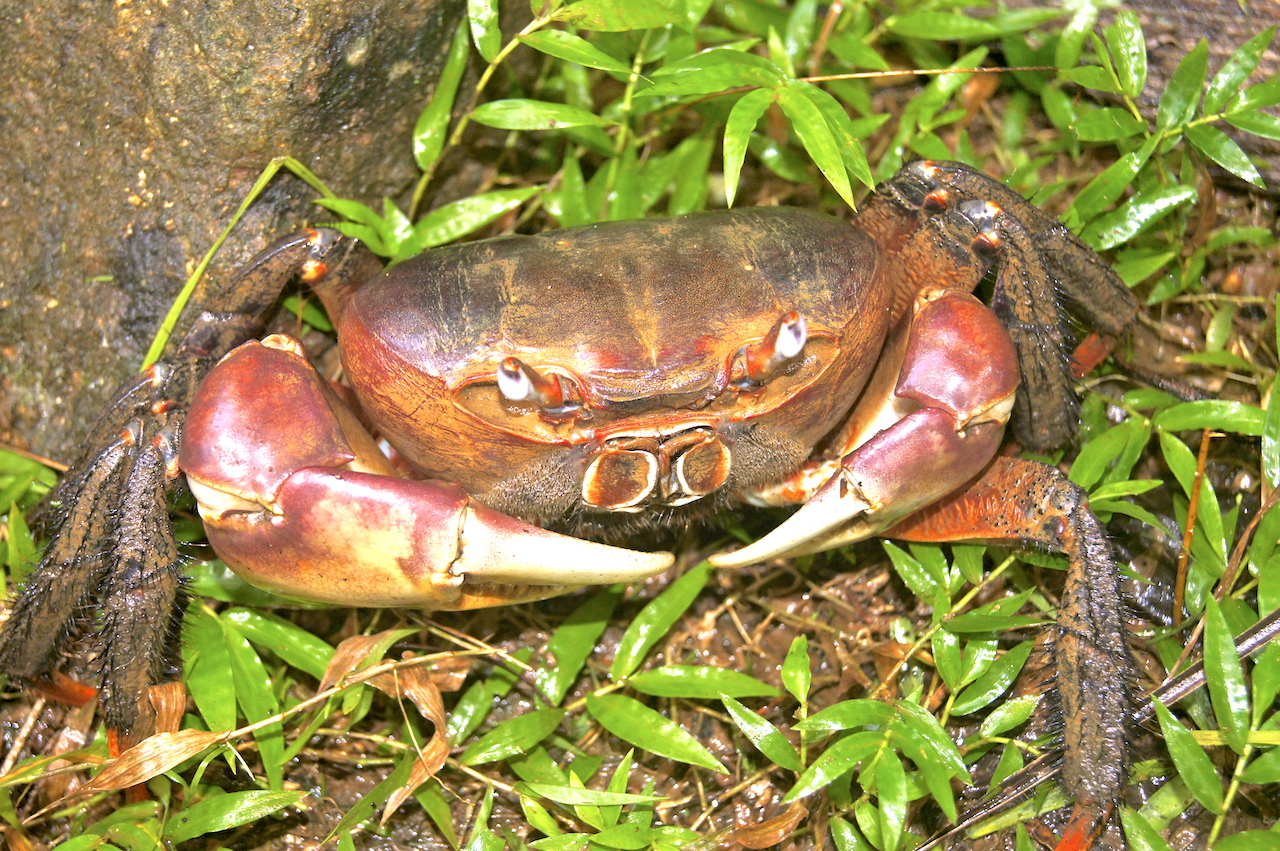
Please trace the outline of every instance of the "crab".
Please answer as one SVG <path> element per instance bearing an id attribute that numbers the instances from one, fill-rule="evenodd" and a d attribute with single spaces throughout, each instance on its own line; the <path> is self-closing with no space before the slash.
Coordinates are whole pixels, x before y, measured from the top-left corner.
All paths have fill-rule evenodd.
<path id="1" fill-rule="evenodd" d="M 175 352 L 125 389 L 88 439 L 93 448 L 54 494 L 54 535 L 0 636 L 0 667 L 19 680 L 49 686 L 63 640 L 86 601 L 104 609 L 98 639 L 105 723 L 132 741 L 155 724 L 145 690 L 167 674 L 183 594 L 164 492 L 185 474 L 215 552 L 249 582 L 286 596 L 351 605 L 461 609 L 534 600 L 589 584 L 641 580 L 671 568 L 673 555 L 623 547 L 648 529 L 691 523 L 741 504 L 800 507 L 773 531 L 749 546 L 710 557 L 723 569 L 828 549 L 878 534 L 916 541 L 996 540 L 1066 553 L 1069 566 L 1055 645 L 1060 703 L 1067 723 L 1064 786 L 1085 813 L 1105 813 L 1124 785 L 1132 664 L 1124 641 L 1115 560 L 1083 493 L 1051 466 L 997 454 L 1009 419 L 1024 447 L 1067 443 L 1076 421 L 1067 312 L 1109 341 L 1121 334 L 1136 308 L 1124 284 L 1063 226 L 1000 183 L 960 163 L 916 162 L 882 186 L 850 221 L 788 208 L 741 209 L 511 236 L 430 251 L 384 272 L 370 254 L 329 229 L 284 238 L 257 257 L 196 321 Z M 317 290 L 337 328 L 345 384 L 322 379 L 290 336 L 255 339 L 263 316 L 294 277 Z M 998 269 L 991 309 L 970 294 L 993 265 Z"/>

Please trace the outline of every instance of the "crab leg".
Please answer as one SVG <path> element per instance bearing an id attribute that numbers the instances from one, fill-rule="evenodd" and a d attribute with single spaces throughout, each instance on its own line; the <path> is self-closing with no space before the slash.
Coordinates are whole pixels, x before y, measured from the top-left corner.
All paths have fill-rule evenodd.
<path id="1" fill-rule="evenodd" d="M 1116 564 L 1101 527 L 1089 510 L 1084 493 L 1052 467 L 1023 459 L 997 458 L 979 480 L 963 491 L 934 504 L 885 531 L 886 536 L 915 541 L 1000 540 L 1031 544 L 1067 555 L 1068 567 L 1054 650 L 1059 672 L 1057 684 L 1064 724 L 1065 752 L 1062 781 L 1077 805 L 1076 819 L 1068 832 L 1087 833 L 1121 792 L 1128 771 L 1128 749 L 1125 725 L 1132 714 L 1133 663 L 1125 638 Z"/>
<path id="2" fill-rule="evenodd" d="M 539 599 L 583 585 L 637 580 L 660 573 L 674 562 L 669 553 L 641 553 L 562 536 L 511 518 L 475 502 L 456 484 L 402 478 L 334 391 L 310 368 L 297 341 L 278 335 L 237 348 L 209 375 L 192 405 L 180 458 L 215 552 L 248 581 L 285 596 L 350 605 L 419 606 L 435 609 L 462 609 Z"/>
<path id="3" fill-rule="evenodd" d="M 875 535 L 896 521 L 962 486 L 980 473 L 998 449 L 1017 385 L 1016 355 L 1003 328 L 988 308 L 960 289 L 924 291 L 916 303 L 901 359 L 887 359 L 897 383 L 882 405 L 849 438 L 855 447 L 841 456 L 805 470 L 777 490 L 756 495 L 757 502 L 808 500 L 773 532 L 741 550 L 713 556 L 711 562 L 722 567 L 744 566 L 771 557 L 820 551 Z M 872 378 L 872 390 L 883 384 L 883 374 Z M 902 344 L 891 340 L 890 351 Z"/>

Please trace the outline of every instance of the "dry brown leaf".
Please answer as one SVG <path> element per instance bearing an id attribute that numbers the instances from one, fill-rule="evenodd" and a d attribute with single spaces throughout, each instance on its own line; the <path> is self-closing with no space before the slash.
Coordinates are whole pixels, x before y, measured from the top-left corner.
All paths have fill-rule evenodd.
<path id="1" fill-rule="evenodd" d="M 449 746 L 441 734 L 437 733 L 422 749 L 411 770 L 411 774 L 404 784 L 389 795 L 379 825 L 384 826 L 399 806 L 406 801 L 421 784 L 435 775 L 444 764 L 449 753 Z"/>
<path id="2" fill-rule="evenodd" d="M 319 687 L 320 692 L 328 690 L 364 664 L 368 658 L 370 653 L 384 638 L 385 632 L 372 635 L 356 635 L 343 640 L 336 648 Z"/>
<path id="3" fill-rule="evenodd" d="M 433 679 L 431 672 L 421 666 L 412 666 L 377 675 L 367 682 L 397 700 L 407 698 L 424 718 L 432 722 L 434 730 L 430 739 L 421 749 L 405 784 L 389 795 L 380 821 L 384 825 L 397 808 L 425 781 L 436 774 L 444 764 L 449 752 L 449 746 L 444 736 L 447 722 L 441 694 Z M 405 654 L 406 660 L 413 658 L 412 654 Z"/>
<path id="4" fill-rule="evenodd" d="M 795 801 L 781 814 L 765 821 L 752 825 L 745 826 L 739 825 L 733 831 L 733 838 L 744 847 L 750 849 L 762 849 L 771 847 L 779 843 L 793 832 L 802 819 L 807 815 L 807 811 L 800 801 Z"/>
<path id="5" fill-rule="evenodd" d="M 179 730 L 186 707 L 187 690 L 183 682 L 169 682 L 150 686 L 148 693 L 152 705 L 156 712 L 155 724 L 157 732 L 175 732 Z"/>
<path id="6" fill-rule="evenodd" d="M 210 746 L 226 740 L 227 733 L 188 729 L 175 732 L 159 733 L 151 736 L 124 752 L 81 789 L 91 792 L 118 790 L 143 783 L 201 752 Z"/>

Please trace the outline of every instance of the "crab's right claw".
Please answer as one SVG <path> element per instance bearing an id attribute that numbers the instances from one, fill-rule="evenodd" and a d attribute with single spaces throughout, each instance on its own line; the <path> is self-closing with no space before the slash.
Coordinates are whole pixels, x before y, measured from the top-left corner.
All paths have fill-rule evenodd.
<path id="1" fill-rule="evenodd" d="M 249 582 L 284 596 L 348 605 L 416 606 L 434 609 L 463 609 L 521 602 L 560 594 L 582 585 L 632 581 L 659 574 L 674 563 L 670 553 L 644 553 L 588 542 L 532 526 L 476 503 L 458 485 L 400 478 L 352 414 L 308 364 L 295 340 L 280 336 L 244 345 L 228 356 L 206 380 L 191 407 L 180 459 L 216 553 Z"/>

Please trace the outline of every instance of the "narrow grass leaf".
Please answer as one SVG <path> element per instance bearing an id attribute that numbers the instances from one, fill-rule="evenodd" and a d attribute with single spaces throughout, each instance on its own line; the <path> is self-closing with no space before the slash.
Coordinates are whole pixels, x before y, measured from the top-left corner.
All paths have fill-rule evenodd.
<path id="1" fill-rule="evenodd" d="M 926 568 L 922 562 L 891 542 L 885 540 L 882 545 L 899 577 L 916 596 L 926 600 L 932 599 L 943 586 L 944 577 L 937 576 Z"/>
<path id="2" fill-rule="evenodd" d="M 886 736 L 883 730 L 857 732 L 841 738 L 825 750 L 803 773 L 796 783 L 784 796 L 783 801 L 787 802 L 808 796 L 820 790 L 842 775 L 852 770 L 863 760 L 886 746 Z"/>
<path id="3" fill-rule="evenodd" d="M 1153 418 L 1153 424 L 1156 428 L 1172 431 L 1185 431 L 1209 428 L 1257 437 L 1263 433 L 1266 415 L 1259 407 L 1245 403 L 1225 400 L 1200 400 L 1177 404 L 1162 411 Z"/>
<path id="4" fill-rule="evenodd" d="M 1170 130 L 1186 124 L 1194 115 L 1200 94 L 1204 87 L 1207 69 L 1208 43 L 1202 38 L 1193 49 L 1186 54 L 1180 62 L 1160 98 L 1157 110 L 1157 126 L 1163 130 Z"/>
<path id="5" fill-rule="evenodd" d="M 1176 719 L 1157 697 L 1154 706 L 1168 749 L 1180 776 L 1199 803 L 1212 812 L 1221 814 L 1223 807 L 1223 793 L 1221 781 L 1217 774 L 1209 757 L 1186 728 Z"/>
<path id="6" fill-rule="evenodd" d="M 220 617 L 236 625 L 237 630 L 255 644 L 269 650 L 290 665 L 319 679 L 323 676 L 334 654 L 334 648 L 296 624 L 273 614 L 250 609 L 236 608 L 224 612 Z"/>
<path id="7" fill-rule="evenodd" d="M 1137 98 L 1144 88 L 1147 72 L 1147 57 L 1145 41 L 1136 13 L 1128 9 L 1122 9 L 1117 12 L 1114 22 L 1105 29 L 1105 38 L 1113 59 L 1116 75 L 1121 85 L 1122 93 L 1131 98 Z"/>
<path id="8" fill-rule="evenodd" d="M 1273 489 L 1280 485 L 1280 386 L 1273 382 L 1270 391 L 1264 418 L 1261 445 L 1261 469 L 1263 477 Z M 1276 343 L 1280 346 L 1280 323 L 1278 323 L 1275 331 Z M 1275 299 L 1275 309 L 1280 311 L 1280 294 Z"/>
<path id="9" fill-rule="evenodd" d="M 527 752 L 552 733 L 559 725 L 566 710 L 546 707 L 506 720 L 466 748 L 459 760 L 466 765 L 476 765 L 488 763 Z"/>
<path id="10" fill-rule="evenodd" d="M 1218 71 L 1205 89 L 1203 101 L 1204 114 L 1211 115 L 1219 113 L 1233 96 L 1237 94 L 1253 72 L 1273 38 L 1276 30 L 1276 26 L 1271 26 L 1251 38 L 1238 48 L 1233 53 Z"/>
<path id="11" fill-rule="evenodd" d="M 467 0 L 468 21 L 472 37 L 478 51 L 486 62 L 493 62 L 500 52 L 502 38 L 498 18 L 498 0 Z"/>
<path id="12" fill-rule="evenodd" d="M 1219 129 L 1208 125 L 1199 125 L 1187 128 L 1185 134 L 1187 139 L 1196 149 L 1230 173 L 1260 188 L 1264 186 L 1263 179 L 1257 169 L 1239 145 Z"/>
<path id="13" fill-rule="evenodd" d="M 629 678 L 628 683 L 640 692 L 654 696 L 693 699 L 715 699 L 723 695 L 735 697 L 773 697 L 782 695 L 779 690 L 742 672 L 730 669 L 701 666 L 669 665 L 638 673 Z"/>
<path id="14" fill-rule="evenodd" d="M 1204 663 L 1207 683 L 1216 720 L 1229 746 L 1238 754 L 1243 753 L 1250 726 L 1250 700 L 1242 666 L 1234 644 L 1232 633 L 1216 600 L 1210 595 L 1205 602 Z"/>
<path id="15" fill-rule="evenodd" d="M 631 73 L 630 65 L 617 60 L 600 50 L 584 39 L 563 30 L 545 29 L 521 35 L 520 40 L 539 51 L 550 56 L 589 67 L 603 70 L 615 75 L 620 79 L 627 79 Z"/>
<path id="16" fill-rule="evenodd" d="M 184 655 L 187 688 L 209 730 L 230 730 L 236 727 L 236 697 L 233 678 L 228 676 L 230 662 L 222 627 L 217 618 L 202 607 L 193 607 L 186 616 L 183 637 L 186 647 Z"/>
<path id="17" fill-rule="evenodd" d="M 252 724 L 279 713 L 279 705 L 273 689 L 273 680 L 258 654 L 234 624 L 224 620 L 222 624 L 238 701 L 246 720 Z M 259 748 L 264 772 L 272 789 L 280 790 L 283 780 L 283 752 L 282 723 L 277 722 L 256 730 L 253 734 Z"/>
<path id="18" fill-rule="evenodd" d="M 616 0 L 580 0 L 558 10 L 556 17 L 571 23 L 580 28 L 599 31 L 623 31 L 660 28 L 669 25 L 678 25 L 684 21 L 682 4 L 671 4 L 671 9 L 654 0 L 627 0 L 623 3 Z"/>
<path id="19" fill-rule="evenodd" d="M 721 699 L 734 723 L 748 740 L 763 754 L 777 765 L 795 772 L 801 771 L 803 766 L 794 747 L 777 728 L 730 696 L 724 695 Z"/>
<path id="20" fill-rule="evenodd" d="M 1083 222 L 1089 222 L 1118 200 L 1132 184 L 1138 172 L 1147 159 L 1138 152 L 1131 152 L 1121 157 L 1092 179 L 1076 196 L 1071 206 L 1071 211 Z M 1148 150 L 1146 146 L 1141 150 Z"/>
<path id="21" fill-rule="evenodd" d="M 620 694 L 588 695 L 587 706 L 593 718 L 611 733 L 629 744 L 648 752 L 721 773 L 727 773 L 724 767 L 698 740 L 676 723 L 632 698 Z"/>
<path id="22" fill-rule="evenodd" d="M 716 48 L 698 53 L 654 71 L 651 76 L 652 85 L 641 89 L 639 93 L 645 96 L 670 96 L 705 95 L 743 87 L 773 89 L 785 83 L 788 77 L 782 69 L 767 59 L 753 54 L 727 48 Z"/>
<path id="23" fill-rule="evenodd" d="M 1229 124 L 1252 134 L 1273 140 L 1280 140 L 1280 116 L 1260 111 L 1246 111 L 1230 115 L 1226 118 Z"/>
<path id="24" fill-rule="evenodd" d="M 1178 185 L 1150 190 L 1132 198 L 1118 209 L 1100 217 L 1082 232 L 1081 238 L 1098 250 L 1107 250 L 1123 244 L 1147 227 L 1179 207 L 1192 203 L 1197 197 L 1195 187 Z"/>
<path id="25" fill-rule="evenodd" d="M 876 794 L 879 805 L 882 847 L 888 851 L 895 851 L 901 842 L 903 829 L 905 825 L 907 802 L 907 788 L 905 771 L 901 762 L 894 754 L 882 753 L 877 764 L 875 775 Z"/>
<path id="26" fill-rule="evenodd" d="M 412 237 L 406 240 L 397 257 L 401 258 L 414 255 L 424 250 L 453 241 L 491 223 L 508 212 L 517 208 L 543 189 L 539 186 L 492 191 L 453 202 L 431 211 L 414 225 Z"/>
<path id="27" fill-rule="evenodd" d="M 1092 142 L 1110 142 L 1122 140 L 1140 134 L 1146 127 L 1145 122 L 1127 110 L 1115 107 L 1105 107 L 1088 111 L 1078 119 L 1073 128 L 1081 140 Z"/>
<path id="28" fill-rule="evenodd" d="M 283 791 L 250 790 L 216 795 L 185 807 L 170 818 L 165 824 L 165 839 L 175 845 L 210 833 L 230 829 L 257 821 L 287 807 L 296 805 L 308 793 L 301 791 Z"/>
<path id="29" fill-rule="evenodd" d="M 855 206 L 848 174 L 837 139 L 820 111 L 800 89 L 812 85 L 799 81 L 792 81 L 777 91 L 778 103 L 803 147 L 837 193 L 851 207 Z"/>
<path id="30" fill-rule="evenodd" d="M 568 806 L 624 806 L 645 803 L 652 803 L 666 800 L 663 796 L 588 789 L 581 786 L 528 782 L 521 782 L 517 787 L 517 791 Z"/>
<path id="31" fill-rule="evenodd" d="M 534 681 L 552 705 L 559 706 L 594 649 L 596 642 L 608 625 L 609 619 L 622 594 L 620 589 L 610 588 L 594 595 L 567 617 L 547 642 L 544 649 L 545 662 L 534 672 Z"/>
<path id="32" fill-rule="evenodd" d="M 520 130 L 552 130 L 570 127 L 589 126 L 604 127 L 616 122 L 586 110 L 564 104 L 520 98 L 493 100 L 482 105 L 473 112 L 472 117 L 478 123 L 499 129 Z"/>
<path id="33" fill-rule="evenodd" d="M 1132 851 L 1173 851 L 1160 835 L 1159 831 L 1142 814 L 1127 807 L 1121 807 L 1120 815 L 1126 838 Z"/>
<path id="34" fill-rule="evenodd" d="M 1280 104 L 1280 74 L 1276 74 L 1260 83 L 1249 87 L 1234 97 L 1227 107 L 1230 112 L 1235 112 L 1260 109 Z"/>
<path id="35" fill-rule="evenodd" d="M 1032 649 L 1032 642 L 1023 642 L 999 658 L 979 677 L 958 695 L 952 708 L 953 713 L 960 715 L 968 714 L 988 705 L 1008 689 L 1028 658 Z"/>
<path id="36" fill-rule="evenodd" d="M 413 153 L 416 164 L 424 172 L 430 172 L 434 167 L 446 142 L 457 91 L 467 64 L 469 49 L 466 24 L 460 24 L 456 31 L 447 57 L 430 100 L 417 119 L 412 136 Z"/>
<path id="37" fill-rule="evenodd" d="M 782 682 L 787 691 L 799 701 L 802 706 L 807 704 L 812 677 L 807 638 L 802 634 L 794 638 L 783 661 L 780 672 Z"/>
<path id="38" fill-rule="evenodd" d="M 672 583 L 668 588 L 646 606 L 627 628 L 620 643 L 611 666 L 610 675 L 615 682 L 623 680 L 636 670 L 653 647 L 681 617 L 703 589 L 711 574 L 712 568 L 708 562 L 702 562 Z"/>
<path id="39" fill-rule="evenodd" d="M 805 734 L 806 741 L 815 741 L 837 732 L 860 727 L 883 727 L 892 721 L 896 710 L 892 704 L 867 698 L 857 698 L 843 701 L 820 711 L 796 724 L 795 728 Z"/>

